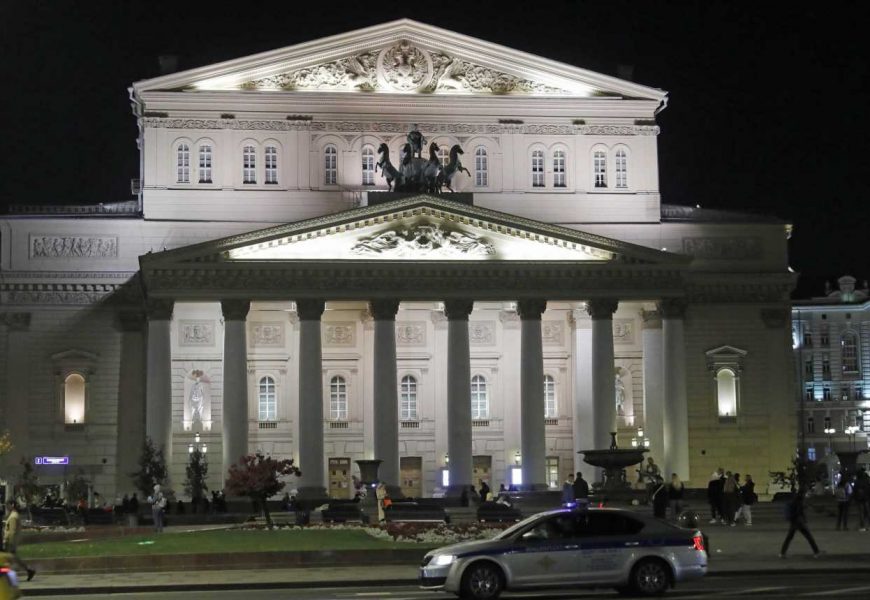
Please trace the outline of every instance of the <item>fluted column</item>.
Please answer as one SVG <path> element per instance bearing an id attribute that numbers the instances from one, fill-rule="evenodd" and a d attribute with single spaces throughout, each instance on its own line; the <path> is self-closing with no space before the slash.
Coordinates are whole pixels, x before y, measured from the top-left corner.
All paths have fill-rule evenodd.
<path id="1" fill-rule="evenodd" d="M 118 314 L 116 325 L 120 332 L 119 385 L 117 409 L 116 474 L 116 490 L 128 490 L 131 486 L 130 474 L 137 470 L 137 462 L 141 452 L 145 436 L 145 395 L 146 391 L 144 330 L 145 316 L 141 311 L 123 311 Z"/>
<path id="2" fill-rule="evenodd" d="M 458 494 L 472 484 L 472 426 L 470 396 L 470 354 L 468 324 L 468 319 L 473 307 L 472 300 L 450 300 L 445 303 L 445 310 L 448 320 L 448 332 L 447 405 L 450 494 Z"/>
<path id="3" fill-rule="evenodd" d="M 616 431 L 615 380 L 614 352 L 612 318 L 618 304 L 614 299 L 595 299 L 587 302 L 587 310 L 592 319 L 592 380 L 593 402 L 593 435 L 596 449 L 610 448 L 610 432 Z"/>
<path id="4" fill-rule="evenodd" d="M 689 469 L 688 414 L 687 402 L 684 327 L 684 318 L 687 305 L 684 299 L 664 299 L 659 304 L 659 310 L 662 315 L 664 362 L 663 366 L 664 376 L 664 395 L 665 399 L 663 421 L 664 447 L 664 476 L 674 473 L 687 482 L 690 476 Z"/>
<path id="5" fill-rule="evenodd" d="M 224 473 L 235 463 L 248 453 L 248 404 L 246 318 L 250 308 L 249 300 L 221 300 L 221 307 L 224 320 L 222 431 L 223 467 Z"/>
<path id="6" fill-rule="evenodd" d="M 374 353 L 373 376 L 374 381 L 373 424 L 374 458 L 382 460 L 379 470 L 379 479 L 385 483 L 394 495 L 400 491 L 398 428 L 398 405 L 395 319 L 399 304 L 397 299 L 370 301 L 370 310 L 374 320 Z"/>
<path id="7" fill-rule="evenodd" d="M 520 404 L 522 465 L 523 487 L 527 489 L 546 489 L 546 442 L 543 350 L 541 324 L 541 316 L 546 308 L 546 300 L 525 300 L 518 303 L 518 310 L 521 320 L 521 339 Z"/>
<path id="8" fill-rule="evenodd" d="M 643 351 L 644 429 L 650 442 L 650 451 L 648 456 L 653 457 L 656 462 L 663 466 L 665 438 L 663 420 L 665 407 L 662 331 L 662 324 L 661 315 L 656 311 L 643 311 L 641 315 L 643 322 L 643 331 L 642 335 Z"/>
<path id="9" fill-rule="evenodd" d="M 163 450 L 167 465 L 171 465 L 171 412 L 172 404 L 171 381 L 171 359 L 170 326 L 174 304 L 172 300 L 153 299 L 146 302 L 148 325 L 147 329 L 146 386 L 146 421 L 145 434 L 152 440 L 156 448 Z"/>
<path id="10" fill-rule="evenodd" d="M 574 399 L 573 412 L 574 454 L 575 471 L 580 471 L 588 481 L 594 481 L 596 477 L 596 468 L 585 462 L 580 451 L 594 449 L 594 406 L 592 386 L 592 320 L 585 308 L 572 310 L 571 317 L 574 328 L 573 355 L 573 385 Z"/>
<path id="11" fill-rule="evenodd" d="M 298 465 L 302 472 L 298 489 L 301 497 L 326 497 L 326 489 L 324 484 L 323 411 L 322 352 L 321 343 L 321 318 L 325 305 L 324 300 L 314 299 L 296 301 L 299 323 L 299 369 L 298 422 L 299 426 L 298 445 Z"/>

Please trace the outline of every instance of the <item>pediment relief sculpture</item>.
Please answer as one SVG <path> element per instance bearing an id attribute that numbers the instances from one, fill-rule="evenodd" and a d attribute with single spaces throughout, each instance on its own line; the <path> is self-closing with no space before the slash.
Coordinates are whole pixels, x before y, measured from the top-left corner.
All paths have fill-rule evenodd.
<path id="1" fill-rule="evenodd" d="M 241 83 L 241 89 L 266 90 L 401 92 L 487 94 L 570 95 L 570 91 L 506 73 L 440 52 L 431 52 L 405 39 L 396 44 L 377 51 L 369 51 L 329 62 Z"/>
<path id="2" fill-rule="evenodd" d="M 459 258 L 485 258 L 496 253 L 493 244 L 482 237 L 469 233 L 458 231 L 446 231 L 437 224 L 418 223 L 411 226 L 387 231 L 362 239 L 352 247 L 351 252 L 359 256 L 374 255 L 384 257 L 407 258 L 433 256 L 444 259 Z"/>

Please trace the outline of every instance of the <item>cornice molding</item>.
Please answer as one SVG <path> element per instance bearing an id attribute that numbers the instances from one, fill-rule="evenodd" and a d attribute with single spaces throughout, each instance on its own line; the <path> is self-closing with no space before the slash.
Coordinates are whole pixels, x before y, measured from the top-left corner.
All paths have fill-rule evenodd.
<path id="1" fill-rule="evenodd" d="M 140 122 L 141 127 L 159 129 L 202 130 L 288 131 L 337 132 L 352 132 L 374 134 L 381 133 L 395 135 L 407 133 L 409 123 L 394 121 L 336 121 L 277 119 L 240 119 L 141 117 Z M 576 125 L 554 124 L 507 124 L 485 123 L 471 124 L 439 122 L 418 123 L 419 130 L 430 135 L 445 134 L 480 134 L 499 135 L 506 134 L 551 135 L 626 136 L 657 136 L 660 132 L 660 127 L 647 125 Z"/>
<path id="2" fill-rule="evenodd" d="M 5 326 L 10 331 L 25 331 L 29 328 L 31 320 L 31 313 L 27 312 L 7 312 L 3 313 L 0 313 L 0 325 Z"/>

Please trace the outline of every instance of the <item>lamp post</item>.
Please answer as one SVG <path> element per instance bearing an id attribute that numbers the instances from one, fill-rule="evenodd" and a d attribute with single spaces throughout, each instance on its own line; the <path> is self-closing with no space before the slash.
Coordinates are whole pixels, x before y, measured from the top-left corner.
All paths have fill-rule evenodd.
<path id="1" fill-rule="evenodd" d="M 829 446 L 829 454 L 833 453 L 832 438 L 835 433 L 836 435 L 836 429 L 831 427 L 824 428 L 824 433 L 828 436 Z"/>
<path id="2" fill-rule="evenodd" d="M 193 454 L 194 450 L 199 450 L 203 454 L 207 454 L 207 444 L 201 442 L 201 438 L 199 433 L 195 433 L 194 442 L 188 445 L 188 450 L 189 454 Z"/>
<path id="3" fill-rule="evenodd" d="M 650 446 L 650 442 L 649 438 L 645 437 L 643 428 L 638 428 L 636 436 L 632 437 L 631 441 L 631 445 L 634 449 L 638 447 L 649 448 Z"/>
<path id="4" fill-rule="evenodd" d="M 849 436 L 851 444 L 851 448 L 854 453 L 855 450 L 855 438 L 856 434 L 859 429 L 857 426 L 853 425 L 845 428 L 845 433 Z"/>

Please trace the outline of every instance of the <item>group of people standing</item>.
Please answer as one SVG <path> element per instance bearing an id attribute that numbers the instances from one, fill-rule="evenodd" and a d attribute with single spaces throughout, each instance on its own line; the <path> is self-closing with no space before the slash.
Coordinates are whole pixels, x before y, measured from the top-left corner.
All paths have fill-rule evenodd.
<path id="1" fill-rule="evenodd" d="M 854 504 L 857 511 L 859 520 L 859 531 L 863 532 L 867 531 L 867 525 L 870 525 L 870 477 L 862 467 L 857 474 L 842 474 L 838 483 L 834 490 L 834 495 L 837 501 L 838 510 L 836 530 L 848 530 L 848 520 L 850 509 Z"/>
<path id="2" fill-rule="evenodd" d="M 724 525 L 736 526 L 741 517 L 747 526 L 752 526 L 752 506 L 757 503 L 758 497 L 755 491 L 755 484 L 751 475 L 747 474 L 744 482 L 741 483 L 740 474 L 726 471 L 721 467 L 711 475 L 707 489 L 707 495 L 711 513 L 710 524 L 720 523 Z"/>
<path id="3" fill-rule="evenodd" d="M 589 484 L 583 477 L 582 472 L 577 472 L 576 475 L 569 475 L 563 484 L 562 491 L 562 505 L 568 505 L 584 506 L 589 504 Z"/>

